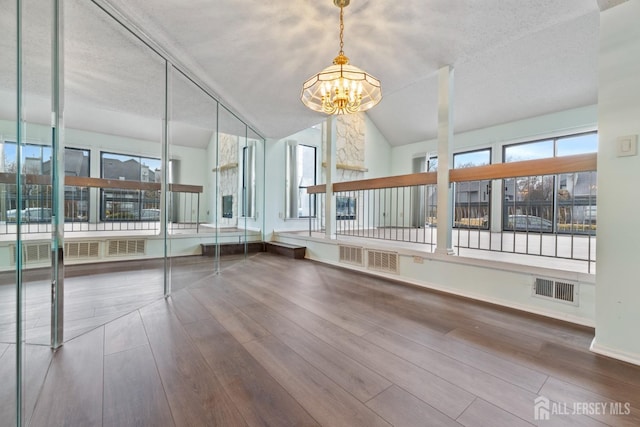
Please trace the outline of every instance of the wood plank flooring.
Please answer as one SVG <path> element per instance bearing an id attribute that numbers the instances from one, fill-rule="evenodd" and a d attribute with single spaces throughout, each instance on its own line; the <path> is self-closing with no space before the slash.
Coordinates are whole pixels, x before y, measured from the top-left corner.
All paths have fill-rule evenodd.
<path id="1" fill-rule="evenodd" d="M 67 342 L 52 358 L 29 425 L 38 426 L 410 426 L 640 426 L 640 367 L 597 356 L 587 350 L 594 333 L 591 329 L 408 286 L 305 260 L 293 260 L 262 252 L 230 266 L 217 276 L 197 260 L 175 277 L 173 297 L 148 304 Z M 603 402 L 629 404 L 629 415 L 554 413 L 547 422 L 534 419 L 534 399 L 540 395 L 571 409 L 573 404 Z M 11 345 L 0 345 L 0 361 L 11 352 Z M 0 378 L 6 378 L 0 363 Z"/>

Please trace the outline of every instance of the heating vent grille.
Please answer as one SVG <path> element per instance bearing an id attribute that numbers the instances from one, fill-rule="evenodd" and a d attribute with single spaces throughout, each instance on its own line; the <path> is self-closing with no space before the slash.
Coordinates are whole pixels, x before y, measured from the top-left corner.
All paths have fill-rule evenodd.
<path id="1" fill-rule="evenodd" d="M 145 252 L 145 246 L 146 240 L 142 239 L 128 239 L 124 240 L 107 240 L 107 256 L 122 256 L 143 255 Z"/>
<path id="2" fill-rule="evenodd" d="M 387 252 L 372 250 L 368 250 L 367 258 L 368 264 L 368 268 L 374 270 L 380 271 L 398 273 L 398 253 Z"/>
<path id="3" fill-rule="evenodd" d="M 340 245 L 339 248 L 339 262 L 354 264 L 359 265 L 363 265 L 363 248 L 359 247 L 350 246 L 346 246 Z"/>
<path id="4" fill-rule="evenodd" d="M 535 296 L 551 299 L 558 301 L 569 303 L 574 305 L 578 305 L 578 284 L 550 279 L 544 278 L 536 278 L 533 291 Z"/>
<path id="5" fill-rule="evenodd" d="M 569 283 L 557 281 L 555 283 L 554 297 L 555 299 L 574 303 L 576 299 L 575 297 L 576 285 L 572 283 Z"/>
<path id="6" fill-rule="evenodd" d="M 96 241 L 88 241 L 84 242 L 69 242 L 65 243 L 65 258 L 70 259 L 88 259 L 99 258 L 99 252 L 100 242 Z"/>
<path id="7" fill-rule="evenodd" d="M 49 263 L 51 259 L 51 250 L 50 243 L 23 243 L 22 261 L 25 265 L 30 264 L 36 264 Z M 12 245 L 11 250 L 11 265 L 16 265 L 17 256 L 16 245 Z"/>

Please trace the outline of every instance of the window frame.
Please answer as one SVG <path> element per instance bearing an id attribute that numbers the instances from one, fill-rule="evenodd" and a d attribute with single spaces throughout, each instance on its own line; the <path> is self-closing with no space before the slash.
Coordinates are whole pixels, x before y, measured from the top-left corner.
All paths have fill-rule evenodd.
<path id="1" fill-rule="evenodd" d="M 144 190 L 121 190 L 124 194 L 137 197 L 124 198 L 124 203 L 133 203 L 137 208 L 125 211 L 119 211 L 116 217 L 110 219 L 106 212 L 108 202 L 107 197 L 109 190 L 102 188 L 100 190 L 100 198 L 99 217 L 100 221 L 108 222 L 129 221 L 145 221 L 143 213 L 148 200 L 144 196 Z M 137 182 L 157 182 L 155 181 L 142 181 L 143 160 L 150 160 L 159 162 L 162 168 L 162 160 L 159 158 L 106 151 L 100 151 L 100 177 L 103 179 L 113 179 L 117 180 L 121 177 L 113 178 L 105 178 L 104 155 L 111 155 L 124 157 L 128 157 L 137 161 L 139 166 L 139 170 Z M 157 208 L 160 208 L 160 196 L 158 195 L 158 204 Z M 112 199 L 116 196 L 113 196 L 109 199 Z"/>
<path id="2" fill-rule="evenodd" d="M 286 211 L 285 219 L 289 220 L 296 219 L 302 219 L 317 218 L 317 201 L 315 195 L 307 195 L 312 201 L 308 215 L 300 215 L 301 208 L 296 208 L 296 216 L 290 216 L 291 208 L 291 202 L 289 194 L 293 190 L 291 187 L 295 178 L 298 177 L 285 176 L 286 187 L 285 188 L 285 213 Z M 306 186 L 300 185 L 296 185 L 295 189 L 298 191 L 298 195 L 302 194 L 301 190 L 305 190 L 310 186 L 315 186 L 318 182 L 318 147 L 314 145 L 295 142 L 292 141 L 288 143 L 287 147 L 285 162 L 285 175 L 290 175 L 291 168 L 289 163 L 291 162 L 290 147 L 294 145 L 297 147 L 304 147 L 313 150 L 313 183 Z"/>
<path id="3" fill-rule="evenodd" d="M 541 225 L 545 221 L 551 221 L 552 225 L 550 231 L 545 227 L 540 226 L 537 230 L 522 229 L 518 228 L 515 221 L 510 221 L 509 216 L 528 215 L 529 217 L 529 213 L 523 214 L 514 213 L 510 215 L 508 211 L 509 203 L 516 207 L 518 202 L 517 197 L 517 188 L 516 178 L 508 179 L 514 181 L 514 198 L 507 203 L 507 190 L 509 186 L 506 180 L 502 180 L 502 226 L 501 228 L 503 232 L 515 232 L 556 233 L 561 233 L 558 222 L 559 210 L 558 212 L 559 200 L 558 194 L 561 189 L 561 174 L 552 175 L 553 181 L 553 189 L 550 203 L 552 208 L 552 219 L 541 217 Z M 502 145 L 502 163 L 512 163 L 520 161 L 533 160 L 529 159 L 515 160 L 510 162 L 506 160 L 507 150 L 511 147 L 548 141 L 552 141 L 552 155 L 547 157 L 537 157 L 534 159 L 562 158 L 566 155 L 558 155 L 558 144 L 563 140 L 589 135 L 595 135 L 597 140 L 598 134 L 598 130 L 587 131 L 544 138 L 529 141 L 525 141 L 509 144 Z M 594 196 L 594 204 L 589 206 L 590 211 L 592 206 L 597 206 L 597 196 Z M 541 176 L 542 180 L 542 188 L 544 193 L 545 180 L 545 176 Z M 546 203 L 540 203 L 541 207 L 550 202 L 542 200 Z M 585 154 L 592 153 L 592 151 L 587 151 L 578 154 Z M 509 223 L 513 223 L 515 225 L 509 228 Z M 591 201 L 591 195 L 589 195 L 589 201 Z M 521 177 L 529 179 L 531 177 Z"/>
<path id="4" fill-rule="evenodd" d="M 478 201 L 474 202 L 469 201 L 458 204 L 458 186 L 464 186 L 470 187 L 471 183 L 454 183 L 453 218 L 453 227 L 459 229 L 470 229 L 489 230 L 491 226 L 492 195 L 492 184 L 491 180 L 483 180 L 478 182 L 478 192 L 479 194 Z M 457 152 L 452 155 L 452 169 L 464 169 L 460 167 L 455 167 L 456 160 L 456 156 L 484 152 L 488 152 L 488 161 L 487 165 L 491 165 L 493 161 L 493 151 L 492 147 L 484 147 L 470 150 Z M 457 211 L 462 208 L 468 210 L 466 216 L 468 220 L 466 224 L 462 220 L 456 221 Z M 479 211 L 486 205 L 486 214 L 482 216 L 482 221 L 472 223 L 472 219 L 477 219 Z M 482 184 L 486 185 L 486 202 L 481 201 L 482 188 Z M 477 167 L 486 165 L 471 165 L 465 167 Z M 475 217 L 471 214 L 475 207 L 476 213 Z M 463 203 L 467 204 L 464 206 L 459 206 Z"/>

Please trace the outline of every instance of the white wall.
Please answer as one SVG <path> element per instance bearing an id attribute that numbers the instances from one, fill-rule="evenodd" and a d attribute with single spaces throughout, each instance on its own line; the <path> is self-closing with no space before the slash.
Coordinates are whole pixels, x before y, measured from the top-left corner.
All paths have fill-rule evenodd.
<path id="1" fill-rule="evenodd" d="M 321 180 L 322 138 L 322 132 L 319 128 L 309 128 L 288 137 L 278 140 L 267 140 L 265 147 L 265 167 L 266 171 L 265 186 L 265 197 L 266 203 L 264 215 L 265 231 L 265 240 L 271 240 L 273 230 L 308 230 L 308 219 L 286 219 L 285 198 L 285 183 L 286 153 L 285 148 L 288 141 L 295 141 L 300 144 L 317 147 L 317 160 L 318 184 Z"/>
<path id="2" fill-rule="evenodd" d="M 640 334 L 637 329 L 640 324 L 640 253 L 638 247 L 640 240 L 640 229 L 637 225 L 637 215 L 640 210 L 640 156 L 616 157 L 616 140 L 619 136 L 640 134 L 640 26 L 637 21 L 640 16 L 640 1 L 632 0 L 601 13 L 599 65 L 599 103 L 598 107 L 600 142 L 598 156 L 598 216 L 596 338 L 592 347 L 594 351 L 640 364 Z"/>
<path id="3" fill-rule="evenodd" d="M 365 178 L 374 178 L 388 176 L 392 175 L 391 149 L 390 145 L 382 134 L 365 113 L 365 164 L 368 170 L 365 174 Z"/>

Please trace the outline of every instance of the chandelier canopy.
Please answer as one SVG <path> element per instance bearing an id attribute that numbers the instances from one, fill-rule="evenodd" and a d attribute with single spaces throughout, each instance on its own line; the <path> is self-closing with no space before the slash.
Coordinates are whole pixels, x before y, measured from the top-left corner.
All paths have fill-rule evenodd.
<path id="1" fill-rule="evenodd" d="M 340 50 L 332 65 L 324 69 L 307 80 L 303 85 L 301 100 L 310 109 L 328 114 L 350 114 L 370 109 L 378 103 L 382 98 L 380 81 L 366 72 L 354 66 L 349 64 L 349 58 L 345 56 L 343 49 L 344 14 L 343 9 L 350 4 L 350 0 L 333 0 L 334 4 L 340 8 Z"/>

